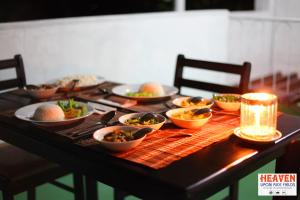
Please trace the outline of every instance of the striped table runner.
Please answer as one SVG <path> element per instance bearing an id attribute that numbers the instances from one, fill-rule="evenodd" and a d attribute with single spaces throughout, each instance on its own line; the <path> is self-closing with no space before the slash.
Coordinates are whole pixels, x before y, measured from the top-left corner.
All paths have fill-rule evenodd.
<path id="1" fill-rule="evenodd" d="M 116 153 L 112 155 L 130 161 L 144 165 L 154 169 L 159 169 L 165 167 L 175 161 L 187 156 L 208 146 L 214 143 L 218 142 L 227 138 L 233 133 L 233 129 L 239 126 L 239 117 L 231 115 L 214 115 L 209 122 L 197 130 L 187 129 L 183 129 L 176 127 L 172 125 L 166 125 L 163 129 L 159 130 L 152 134 L 146 137 L 146 138 L 140 145 L 133 149 L 129 151 L 121 153 Z M 194 135 L 191 137 L 169 138 L 169 136 L 176 135 L 181 132 L 184 133 L 191 133 Z"/>

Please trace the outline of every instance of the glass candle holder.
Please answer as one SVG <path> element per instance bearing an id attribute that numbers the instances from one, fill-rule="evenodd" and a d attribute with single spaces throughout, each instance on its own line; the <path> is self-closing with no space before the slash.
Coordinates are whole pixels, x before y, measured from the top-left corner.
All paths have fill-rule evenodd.
<path id="1" fill-rule="evenodd" d="M 245 136 L 253 139 L 262 140 L 270 138 L 276 133 L 277 119 L 277 96 L 272 94 L 262 93 L 248 93 L 241 96 L 241 111 L 240 130 L 241 134 Z"/>

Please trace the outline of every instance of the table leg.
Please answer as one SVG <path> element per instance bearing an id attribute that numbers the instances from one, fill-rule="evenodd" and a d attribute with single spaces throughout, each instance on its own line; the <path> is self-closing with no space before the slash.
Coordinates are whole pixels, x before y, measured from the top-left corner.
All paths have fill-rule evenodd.
<path id="1" fill-rule="evenodd" d="M 31 188 L 27 190 L 27 200 L 36 200 L 36 189 L 35 188 Z"/>
<path id="2" fill-rule="evenodd" d="M 96 180 L 90 177 L 86 176 L 85 177 L 85 199 L 88 200 L 96 200 L 98 199 L 97 182 Z"/>
<path id="3" fill-rule="evenodd" d="M 229 186 L 229 199 L 232 200 L 237 200 L 238 198 L 238 181 L 235 181 L 234 183 Z"/>
<path id="4" fill-rule="evenodd" d="M 84 198 L 84 189 L 83 176 L 81 174 L 73 173 L 73 177 L 74 191 L 74 199 L 77 200 L 84 200 L 85 196 Z"/>
<path id="5" fill-rule="evenodd" d="M 124 200 L 127 195 L 128 197 L 128 193 L 124 191 L 118 189 L 114 189 L 114 200 Z"/>

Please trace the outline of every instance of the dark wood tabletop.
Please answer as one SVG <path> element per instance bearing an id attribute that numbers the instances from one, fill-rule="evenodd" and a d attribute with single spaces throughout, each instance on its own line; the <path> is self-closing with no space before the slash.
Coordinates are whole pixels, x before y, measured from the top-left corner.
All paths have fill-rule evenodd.
<path id="1" fill-rule="evenodd" d="M 157 170 L 129 162 L 113 156 L 105 151 L 95 151 L 77 143 L 59 139 L 43 129 L 38 128 L 27 122 L 17 121 L 12 123 L 12 118 L 8 117 L 8 113 L 12 113 L 18 108 L 36 102 L 36 100 L 31 98 L 21 91 L 17 90 L 0 94 L 0 139 L 43 157 L 60 164 L 76 172 L 86 175 L 104 183 L 128 192 L 141 198 L 146 199 L 203 199 L 208 197 L 257 169 L 267 163 L 285 154 L 285 147 L 296 137 L 300 135 L 300 118 L 294 116 L 282 114 L 278 119 L 278 130 L 282 132 L 283 136 L 278 142 L 266 145 L 259 145 L 247 143 L 232 135 L 228 139 L 222 140 L 184 158 L 174 162 L 166 167 Z M 164 109 L 167 109 L 164 103 L 160 102 L 153 105 L 149 104 L 143 106 L 150 110 L 151 106 L 157 107 L 158 104 L 164 104 Z M 121 110 L 121 112 L 130 112 L 130 110 Z"/>

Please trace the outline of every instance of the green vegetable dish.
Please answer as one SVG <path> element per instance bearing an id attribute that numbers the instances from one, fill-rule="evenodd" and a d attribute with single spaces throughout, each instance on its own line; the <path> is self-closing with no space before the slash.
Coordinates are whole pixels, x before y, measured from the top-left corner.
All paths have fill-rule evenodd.
<path id="1" fill-rule="evenodd" d="M 126 120 L 125 123 L 127 125 L 151 125 L 160 123 L 160 121 L 159 120 L 155 118 L 150 118 L 152 119 L 142 121 L 141 118 L 142 117 L 137 117 L 135 118 L 131 118 Z"/>
<path id="2" fill-rule="evenodd" d="M 126 93 L 126 96 L 133 97 L 152 97 L 159 96 L 157 94 L 146 92 L 130 92 Z"/>
<path id="3" fill-rule="evenodd" d="M 111 132 L 106 135 L 105 135 L 103 140 L 105 141 L 112 142 L 125 142 L 129 141 L 134 140 L 134 136 L 132 135 L 133 131 L 118 130 L 114 130 L 116 131 Z"/>
<path id="4" fill-rule="evenodd" d="M 63 110 L 66 119 L 71 119 L 83 116 L 87 114 L 88 110 L 86 105 L 80 103 L 73 100 L 74 99 L 71 99 L 67 100 L 61 100 L 57 102 L 58 106 Z"/>
<path id="5" fill-rule="evenodd" d="M 241 100 L 240 96 L 232 95 L 213 95 L 213 99 L 216 100 L 224 102 L 240 102 Z"/>

